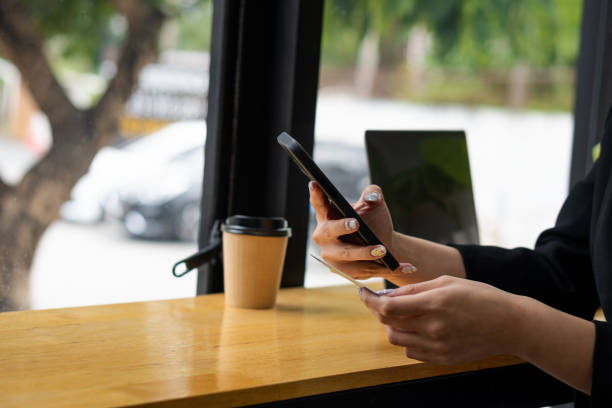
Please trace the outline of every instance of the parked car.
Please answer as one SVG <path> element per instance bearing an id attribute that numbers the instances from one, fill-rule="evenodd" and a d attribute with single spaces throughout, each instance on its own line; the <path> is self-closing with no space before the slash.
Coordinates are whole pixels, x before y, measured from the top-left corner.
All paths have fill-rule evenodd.
<path id="1" fill-rule="evenodd" d="M 137 188 L 151 196 L 154 189 L 160 195 L 174 195 L 181 185 L 185 183 L 182 178 L 175 186 L 168 179 L 169 175 L 159 179 L 159 174 L 164 175 L 166 167 L 176 168 L 181 166 L 173 164 L 178 162 L 177 158 L 181 157 L 191 151 L 198 150 L 203 153 L 206 134 L 206 123 L 202 120 L 175 122 L 147 136 L 116 146 L 102 148 L 95 157 L 88 171 L 76 184 L 71 193 L 71 199 L 61 207 L 61 216 L 66 220 L 79 223 L 96 223 L 108 218 L 123 220 L 126 212 L 119 205 L 119 195 L 125 194 L 129 197 Z M 198 173 L 202 173 L 203 163 Z M 156 177 L 151 181 L 153 173 Z M 171 186 L 175 191 L 169 191 Z"/>
<path id="2" fill-rule="evenodd" d="M 88 173 L 73 191 L 73 201 L 83 203 L 84 198 L 97 200 L 98 218 L 102 217 L 119 222 L 130 236 L 151 239 L 166 239 L 192 241 L 196 239 L 199 225 L 200 203 L 203 179 L 204 158 L 203 153 L 205 128 L 203 122 L 189 122 L 170 125 L 162 130 L 122 148 L 110 148 L 94 161 Z M 363 148 L 336 142 L 319 141 L 315 144 L 314 159 L 350 202 L 356 201 L 368 182 L 367 159 Z M 314 212 L 311 211 L 311 232 L 314 227 Z M 131 163 L 138 163 L 133 171 Z"/>
<path id="3" fill-rule="evenodd" d="M 166 163 L 158 173 L 152 173 L 147 176 L 148 181 L 140 181 L 139 186 L 155 186 L 155 188 L 143 188 L 136 185 L 128 186 L 117 194 L 116 199 L 121 215 L 120 220 L 129 234 L 136 237 L 159 239 L 175 239 L 192 241 L 197 238 L 200 216 L 200 199 L 203 181 L 203 159 L 202 150 L 198 148 L 187 152 Z M 314 157 L 323 170 L 350 202 L 357 201 L 363 188 L 368 184 L 368 172 L 366 158 L 363 149 L 338 143 L 320 142 L 315 145 Z M 314 227 L 314 212 L 311 211 L 311 231 Z"/>
<path id="4" fill-rule="evenodd" d="M 204 151 L 202 146 L 198 146 L 176 156 L 166 163 L 162 167 L 139 180 L 136 184 L 124 185 L 122 189 L 118 190 L 107 206 L 115 205 L 114 211 L 109 210 L 123 225 L 126 231 L 131 235 L 137 237 L 155 239 L 176 239 L 186 241 L 196 241 L 199 223 L 201 190 L 204 161 L 203 157 Z"/>

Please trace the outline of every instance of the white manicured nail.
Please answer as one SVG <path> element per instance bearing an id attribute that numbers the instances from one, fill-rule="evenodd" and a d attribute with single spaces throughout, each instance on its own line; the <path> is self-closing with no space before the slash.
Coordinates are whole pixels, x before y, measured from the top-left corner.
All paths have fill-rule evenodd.
<path id="1" fill-rule="evenodd" d="M 354 219 L 347 219 L 345 222 L 345 228 L 347 231 L 351 231 L 355 229 L 357 226 L 356 220 Z"/>
<path id="2" fill-rule="evenodd" d="M 409 264 L 407 265 L 402 266 L 401 271 L 403 273 L 409 274 L 412 273 L 416 272 L 417 268 L 410 264 Z"/>
<path id="3" fill-rule="evenodd" d="M 366 195 L 365 200 L 369 202 L 375 202 L 379 200 L 380 199 L 380 195 L 376 192 L 371 192 Z"/>

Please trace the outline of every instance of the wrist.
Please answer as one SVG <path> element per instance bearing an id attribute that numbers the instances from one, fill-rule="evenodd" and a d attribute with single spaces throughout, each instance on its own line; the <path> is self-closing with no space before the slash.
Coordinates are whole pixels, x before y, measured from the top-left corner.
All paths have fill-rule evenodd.
<path id="1" fill-rule="evenodd" d="M 399 262 L 409 262 L 413 263 L 415 260 L 413 254 L 412 242 L 410 241 L 410 237 L 407 236 L 392 230 L 390 246 L 389 250 L 390 249 Z"/>
<path id="2" fill-rule="evenodd" d="M 391 237 L 388 250 L 389 249 L 390 250 L 395 247 L 397 247 L 398 234 L 394 229 L 391 234 Z"/>
<path id="3" fill-rule="evenodd" d="M 509 328 L 510 332 L 505 334 L 506 343 L 504 353 L 514 355 L 526 360 L 531 353 L 534 343 L 531 339 L 535 333 L 534 328 L 538 324 L 533 322 L 537 317 L 532 304 L 534 299 L 524 296 L 522 296 L 508 293 L 508 305 L 509 317 L 507 322 L 501 322 L 504 326 Z"/>
<path id="4" fill-rule="evenodd" d="M 508 343 L 507 352 L 523 359 L 577 389 L 587 394 L 591 392 L 592 368 L 595 338 L 595 328 L 593 322 L 574 316 L 553 308 L 532 298 L 520 296 L 515 296 L 512 301 L 513 316 L 507 323 L 515 327 L 511 333 L 507 333 Z"/>
<path id="5" fill-rule="evenodd" d="M 510 341 L 512 344 L 509 349 L 510 353 L 526 361 L 532 362 L 540 356 L 547 347 L 545 339 L 551 335 L 549 326 L 551 319 L 556 319 L 556 324 L 561 324 L 561 316 L 550 316 L 551 311 L 557 311 L 538 301 L 530 297 L 516 295 L 512 295 L 512 309 L 513 317 L 510 323 L 514 328 Z"/>

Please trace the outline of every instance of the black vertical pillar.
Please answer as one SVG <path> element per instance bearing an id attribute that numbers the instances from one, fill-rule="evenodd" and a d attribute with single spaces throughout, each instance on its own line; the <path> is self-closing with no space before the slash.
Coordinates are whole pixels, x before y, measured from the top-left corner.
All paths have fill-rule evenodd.
<path id="1" fill-rule="evenodd" d="M 306 180 L 294 166 L 290 166 L 285 152 L 277 145 L 276 136 L 282 131 L 287 131 L 303 144 L 306 149 L 312 151 L 314 136 L 314 122 L 318 79 L 323 0 L 272 0 L 268 1 L 238 0 L 214 0 L 208 121 L 199 247 L 205 246 L 214 221 L 235 214 L 262 216 L 284 216 L 294 231 L 289 243 L 282 286 L 302 286 L 304 278 L 305 257 L 308 214 L 308 197 Z M 201 268 L 198 274 L 198 294 L 222 291 L 222 265 L 212 264 Z"/>
<path id="2" fill-rule="evenodd" d="M 582 179 L 592 166 L 592 149 L 602 135 L 606 114 L 612 102 L 612 6 L 608 1 L 594 0 L 584 0 L 579 55 L 577 67 L 574 115 L 575 120 L 570 179 L 570 187 Z"/>

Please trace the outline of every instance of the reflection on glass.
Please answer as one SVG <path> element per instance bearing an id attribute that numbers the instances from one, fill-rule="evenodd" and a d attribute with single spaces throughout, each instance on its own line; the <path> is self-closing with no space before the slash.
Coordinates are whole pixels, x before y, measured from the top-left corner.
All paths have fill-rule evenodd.
<path id="1" fill-rule="evenodd" d="M 478 242 L 478 236 L 466 142 L 464 132 L 401 132 L 367 131 L 366 141 L 372 181 L 382 188 L 393 219 L 395 229 L 400 232 L 439 242 L 474 243 Z"/>

